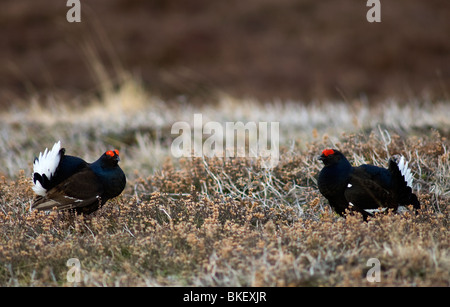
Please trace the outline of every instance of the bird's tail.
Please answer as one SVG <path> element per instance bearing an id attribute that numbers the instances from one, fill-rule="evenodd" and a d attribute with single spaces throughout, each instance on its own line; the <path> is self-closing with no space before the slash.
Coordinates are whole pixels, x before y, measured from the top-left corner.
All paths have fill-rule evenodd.
<path id="1" fill-rule="evenodd" d="M 389 169 L 393 177 L 393 182 L 395 189 L 397 192 L 397 200 L 399 204 L 403 206 L 412 205 L 416 209 L 420 209 L 420 204 L 416 195 L 412 191 L 412 186 L 413 178 L 411 170 L 408 167 L 408 163 L 403 156 L 396 155 L 392 157 L 389 161 Z"/>
<path id="2" fill-rule="evenodd" d="M 35 158 L 33 165 L 33 185 L 32 189 L 37 195 L 44 196 L 46 195 L 48 184 L 55 172 L 64 153 L 64 149 L 60 149 L 62 148 L 59 140 L 53 147 L 50 151 L 46 148 L 44 152 L 39 154 L 39 156 Z"/>

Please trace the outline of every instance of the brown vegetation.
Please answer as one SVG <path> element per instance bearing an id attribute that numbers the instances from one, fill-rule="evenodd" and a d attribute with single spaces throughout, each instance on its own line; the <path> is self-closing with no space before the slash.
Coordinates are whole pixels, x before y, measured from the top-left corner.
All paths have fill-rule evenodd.
<path id="1" fill-rule="evenodd" d="M 392 98 L 415 100 L 424 98 L 449 99 L 450 69 L 450 44 L 448 37 L 450 26 L 448 20 L 449 2 L 440 0 L 382 1 L 381 23 L 373 24 L 366 21 L 367 1 L 262 0 L 226 1 L 192 0 L 188 2 L 172 1 L 113 0 L 81 1 L 81 23 L 68 23 L 66 1 L 53 1 L 41 0 L 25 1 L 3 0 L 0 15 L 0 34 L 2 41 L 0 52 L 0 106 L 9 105 L 17 97 L 24 98 L 27 103 L 30 96 L 61 96 L 72 99 L 83 100 L 107 86 L 104 76 L 111 76 L 111 84 L 117 84 L 121 72 L 130 72 L 143 81 L 150 91 L 166 99 L 194 98 L 203 103 L 218 91 L 241 98 L 252 97 L 265 101 L 275 98 L 307 101 L 368 98 L 370 102 Z"/>
<path id="2" fill-rule="evenodd" d="M 82 279 L 74 285 L 89 286 L 348 286 L 450 286 L 449 212 L 450 193 L 449 44 L 448 1 L 383 1 L 381 24 L 367 23 L 365 1 L 334 2 L 330 1 L 176 1 L 104 0 L 82 3 L 82 23 L 67 23 L 65 1 L 4 1 L 0 13 L 0 35 L 4 43 L 0 49 L 0 169 L 0 286 L 70 286 L 68 259 L 79 259 Z M 315 158 L 325 147 L 339 148 L 355 166 L 367 162 L 385 167 L 390 156 L 402 153 L 408 160 L 414 176 L 413 187 L 423 207 L 417 216 L 405 208 L 404 213 L 376 215 L 366 223 L 356 214 L 344 219 L 334 214 L 316 187 L 316 176 L 322 166 Z M 33 157 L 60 139 L 67 152 L 91 162 L 110 147 L 119 149 L 128 184 L 123 194 L 89 217 L 64 212 L 40 212 L 28 210 L 34 197 L 30 178 Z M 262 168 L 260 158 L 174 158 L 169 149 L 175 136 L 170 133 L 173 122 L 184 121 L 192 125 L 193 115 L 200 113 L 207 122 L 280 122 L 280 158 L 276 168 Z M 371 258 L 380 260 L 381 282 L 370 283 L 366 278 Z"/>
<path id="3" fill-rule="evenodd" d="M 272 170 L 261 169 L 256 160 L 241 158 L 186 158 L 179 161 L 168 158 L 160 170 L 144 178 L 137 173 L 125 193 L 91 216 L 75 216 L 67 212 L 28 212 L 33 196 L 27 176 L 22 172 L 15 182 L 4 178 L 0 188 L 0 285 L 72 285 L 66 279 L 68 258 L 79 258 L 82 268 L 80 285 L 121 285 L 271 286 L 449 286 L 450 274 L 448 193 L 437 192 L 449 188 L 448 140 L 436 133 L 430 137 L 401 137 L 395 134 L 387 147 L 375 134 L 344 136 L 338 146 L 356 158 L 383 165 L 387 160 L 386 152 L 404 154 L 410 158 L 412 170 L 422 169 L 416 176 L 416 186 L 422 187 L 418 193 L 423 208 L 417 216 L 411 213 L 379 215 L 364 223 L 358 215 L 341 218 L 333 213 L 316 189 L 314 177 L 320 166 L 314 157 L 322 147 L 321 142 L 311 142 L 306 149 L 295 151 L 283 150 L 279 165 Z M 377 258 L 381 264 L 381 283 L 369 283 L 365 275 L 371 267 L 366 262 L 371 258 Z"/>

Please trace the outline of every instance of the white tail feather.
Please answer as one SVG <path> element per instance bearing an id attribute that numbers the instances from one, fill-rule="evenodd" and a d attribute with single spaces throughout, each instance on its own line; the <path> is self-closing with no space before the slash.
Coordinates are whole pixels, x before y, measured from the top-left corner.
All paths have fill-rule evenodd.
<path id="1" fill-rule="evenodd" d="M 35 172 L 41 175 L 41 176 L 45 175 L 49 180 L 53 176 L 59 163 L 61 158 L 60 153 L 61 146 L 60 141 L 56 142 L 53 147 L 49 152 L 47 147 L 44 152 L 45 153 L 40 153 L 38 158 L 34 161 L 33 168 L 33 177 Z M 35 193 L 42 196 L 45 196 L 46 190 L 39 181 L 35 181 L 32 188 Z"/>
<path id="2" fill-rule="evenodd" d="M 413 179 L 411 171 L 408 167 L 409 162 L 405 160 L 406 159 L 402 156 L 401 156 L 399 162 L 397 158 L 397 165 L 407 185 L 408 186 L 412 188 L 412 183 Z"/>
<path id="3" fill-rule="evenodd" d="M 36 181 L 33 186 L 32 188 L 34 192 L 38 195 L 43 196 L 45 196 L 47 191 L 46 189 L 42 187 L 41 183 L 38 181 Z"/>
<path id="4" fill-rule="evenodd" d="M 389 208 L 380 208 L 378 209 L 362 209 L 365 211 L 370 214 L 379 213 L 386 211 Z"/>

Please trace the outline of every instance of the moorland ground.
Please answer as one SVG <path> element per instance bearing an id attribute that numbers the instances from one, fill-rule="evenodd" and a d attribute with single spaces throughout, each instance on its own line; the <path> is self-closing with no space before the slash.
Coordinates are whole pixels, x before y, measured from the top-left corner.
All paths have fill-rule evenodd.
<path id="1" fill-rule="evenodd" d="M 67 278 L 69 259 L 78 259 L 81 269 L 78 285 L 157 286 L 346 286 L 450 286 L 449 221 L 450 180 L 449 145 L 449 102 L 389 101 L 377 105 L 338 102 L 306 105 L 292 101 L 266 103 L 223 96 L 218 100 L 200 105 L 181 102 L 171 104 L 149 94 L 136 81 L 128 80 L 121 87 L 83 105 L 60 104 L 57 100 L 35 101 L 26 108 L 10 108 L 0 113 L 0 286 L 47 286 L 74 285 Z M 334 214 L 317 189 L 316 177 L 322 166 L 316 157 L 326 147 L 340 148 L 353 164 L 371 163 L 386 167 L 389 156 L 402 153 L 409 161 L 414 177 L 413 185 L 423 208 L 417 215 L 407 211 L 401 214 L 381 214 L 364 223 L 359 215 L 350 215 L 345 219 Z M 38 212 L 29 210 L 33 197 L 30 178 L 34 156 L 60 139 L 68 153 L 93 161 L 107 149 L 118 148 L 121 153 L 121 165 L 128 177 L 127 187 L 121 196 L 109 202 L 97 212 L 88 216 L 75 216 L 67 212 Z M 171 135 L 171 126 L 179 120 L 193 124 L 193 114 L 203 114 L 203 121 L 279 122 L 280 155 L 278 164 L 272 168 L 262 168 L 260 158 L 194 157 L 174 158 L 169 148 L 176 135 Z M 371 257 L 380 261 L 380 282 L 370 283 L 366 277 Z"/>

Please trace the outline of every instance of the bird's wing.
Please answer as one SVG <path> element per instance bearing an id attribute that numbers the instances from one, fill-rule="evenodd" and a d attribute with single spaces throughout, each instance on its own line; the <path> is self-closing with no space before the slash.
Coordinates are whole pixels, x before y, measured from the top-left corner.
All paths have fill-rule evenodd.
<path id="1" fill-rule="evenodd" d="M 388 207 L 392 202 L 392 196 L 389 191 L 382 187 L 381 183 L 374 179 L 372 175 L 362 168 L 355 168 L 350 177 L 347 187 L 344 192 L 345 197 L 351 206 L 355 206 L 369 213 L 373 210 L 383 207 Z"/>
<path id="2" fill-rule="evenodd" d="M 87 206 L 97 202 L 101 203 L 101 197 L 103 189 L 96 175 L 90 168 L 86 166 L 78 172 L 68 178 L 47 192 L 46 196 L 39 196 L 32 205 L 32 209 L 47 210 L 55 207 L 59 210 L 77 208 Z"/>

